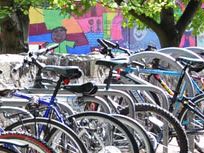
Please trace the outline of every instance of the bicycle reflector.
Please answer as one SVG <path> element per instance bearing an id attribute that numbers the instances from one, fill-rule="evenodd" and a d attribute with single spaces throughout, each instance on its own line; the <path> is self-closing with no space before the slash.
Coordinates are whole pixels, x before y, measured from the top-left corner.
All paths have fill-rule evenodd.
<path id="1" fill-rule="evenodd" d="M 70 80 L 68 79 L 64 79 L 63 81 L 65 85 L 68 85 L 70 82 Z"/>

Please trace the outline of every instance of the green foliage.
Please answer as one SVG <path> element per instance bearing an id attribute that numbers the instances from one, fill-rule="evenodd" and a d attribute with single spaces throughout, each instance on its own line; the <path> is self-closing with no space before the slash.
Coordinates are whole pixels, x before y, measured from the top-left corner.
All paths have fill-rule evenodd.
<path id="1" fill-rule="evenodd" d="M 175 24 L 182 14 L 182 12 L 178 4 L 176 2 L 179 0 L 13 0 L 13 4 L 9 6 L 1 6 L 0 13 L 0 20 L 10 15 L 17 10 L 24 12 L 24 14 L 28 14 L 30 7 L 45 8 L 60 9 L 62 14 L 66 15 L 67 14 L 83 15 L 89 8 L 99 3 L 111 9 L 120 9 L 124 17 L 124 21 L 123 26 L 128 27 L 132 27 L 136 22 L 139 28 L 143 28 L 148 27 L 142 21 L 137 18 L 141 15 L 147 17 L 160 24 L 160 18 L 162 9 L 173 8 L 174 10 Z M 204 14 L 202 10 L 200 9 L 193 20 L 189 27 L 194 30 L 194 35 L 204 31 L 204 23 L 203 25 Z M 190 0 L 180 0 L 184 5 L 188 4 Z M 134 11 L 136 15 L 131 15 L 129 11 Z"/>
<path id="2" fill-rule="evenodd" d="M 84 0 L 77 0 L 79 1 L 73 0 L 13 0 L 12 6 L 9 2 L 7 6 L 1 6 L 1 2 L 0 5 L 0 19 L 7 17 L 13 13 L 17 11 L 21 11 L 25 14 L 27 14 L 29 13 L 29 9 L 31 6 L 35 8 L 45 8 L 60 9 L 62 14 L 73 13 L 71 14 L 81 15 L 89 9 L 90 7 L 95 5 L 96 3 L 96 1 Z M 7 1 L 7 0 L 3 0 L 5 1 L 4 5 Z"/>
<path id="3" fill-rule="evenodd" d="M 4 19 L 6 17 L 11 15 L 11 11 L 12 11 L 10 7 L 6 6 L 0 6 L 0 21 Z"/>
<path id="4" fill-rule="evenodd" d="M 200 8 L 194 17 L 192 23 L 189 25 L 188 29 L 192 29 L 193 30 L 193 34 L 196 35 L 200 34 L 200 33 L 204 32 L 204 21 L 203 23 L 204 19 L 204 10 Z"/>

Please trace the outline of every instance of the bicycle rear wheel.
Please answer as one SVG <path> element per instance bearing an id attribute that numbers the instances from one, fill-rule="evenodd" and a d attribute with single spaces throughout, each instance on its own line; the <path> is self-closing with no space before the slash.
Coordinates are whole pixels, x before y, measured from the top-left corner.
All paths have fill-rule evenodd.
<path id="1" fill-rule="evenodd" d="M 129 117 L 123 115 L 115 114 L 111 114 L 111 116 L 113 116 L 120 121 L 125 125 L 126 125 L 131 132 L 132 133 L 134 133 L 134 138 L 135 138 L 139 148 L 139 151 L 143 153 L 143 152 L 148 153 L 154 153 L 154 149 L 157 147 L 153 144 L 157 144 L 155 142 L 156 140 L 152 137 L 150 133 L 145 130 L 142 125 L 141 125 L 135 120 Z"/>

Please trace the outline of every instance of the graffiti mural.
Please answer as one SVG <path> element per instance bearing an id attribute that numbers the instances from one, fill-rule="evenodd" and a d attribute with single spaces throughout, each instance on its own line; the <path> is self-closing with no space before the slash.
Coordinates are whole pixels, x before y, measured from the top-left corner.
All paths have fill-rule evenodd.
<path id="1" fill-rule="evenodd" d="M 53 43 L 55 42 L 60 44 L 59 48 L 54 51 L 58 53 L 81 54 L 86 54 L 92 51 L 98 47 L 97 39 L 103 38 L 116 42 L 120 43 L 121 46 L 136 50 L 141 48 L 145 48 L 148 44 L 152 44 L 160 48 L 158 39 L 154 33 L 150 30 L 146 30 L 140 31 L 135 27 L 131 29 L 125 28 L 122 27 L 123 18 L 119 10 L 111 11 L 105 8 L 99 4 L 91 8 L 89 12 L 80 17 L 67 15 L 65 16 L 61 15 L 59 10 L 47 10 L 37 9 L 31 8 L 30 13 L 30 23 L 29 42 L 33 44 L 38 44 L 46 42 L 49 43 Z"/>
<path id="2" fill-rule="evenodd" d="M 103 7 L 99 4 L 95 5 L 97 6 L 91 8 L 87 13 L 80 17 L 67 14 L 68 15 L 61 15 L 59 10 L 54 10 L 46 9 L 44 10 L 31 8 L 30 13 L 30 21 L 29 42 L 33 44 L 49 43 L 53 43 L 55 42 L 60 44 L 59 48 L 54 51 L 58 53 L 79 54 L 87 54 L 95 50 L 98 46 L 97 39 L 103 38 L 119 43 L 123 47 L 125 47 L 135 51 L 142 49 L 145 49 L 149 44 L 157 48 L 160 48 L 159 40 L 155 33 L 149 29 L 138 30 L 136 26 L 132 28 L 122 28 L 123 17 L 119 10 L 111 11 Z M 181 41 L 180 47 L 185 47 L 192 46 L 196 45 L 195 37 L 191 33 L 190 31 L 186 31 Z M 182 12 L 182 7 L 180 12 Z"/>

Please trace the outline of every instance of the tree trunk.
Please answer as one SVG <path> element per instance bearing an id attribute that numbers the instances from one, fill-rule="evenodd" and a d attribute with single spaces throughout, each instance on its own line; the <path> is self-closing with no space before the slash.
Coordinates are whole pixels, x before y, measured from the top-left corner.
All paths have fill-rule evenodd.
<path id="1" fill-rule="evenodd" d="M 14 13 L 13 13 L 11 17 L 7 17 L 1 22 L 0 27 L 1 31 L 0 32 L 0 54 L 4 54 L 6 53 L 11 54 L 15 54 L 29 50 L 28 49 L 28 40 L 29 22 L 29 16 L 24 14 L 23 13 L 22 11 L 18 10 Z"/>
<path id="2" fill-rule="evenodd" d="M 162 29 L 162 33 L 163 33 L 165 34 L 157 33 L 157 35 L 160 41 L 161 48 L 170 47 L 179 47 L 179 46 L 182 36 L 180 33 L 176 33 L 173 35 L 169 35 L 171 34 L 165 33 Z M 169 31 L 169 33 L 173 33 L 173 31 Z"/>
<path id="3" fill-rule="evenodd" d="M 162 48 L 167 47 L 178 47 L 180 42 L 181 36 L 179 36 L 183 34 L 180 34 L 177 30 L 175 23 L 174 12 L 173 8 L 163 8 L 160 14 L 160 26 L 157 32 L 158 38 L 159 36 L 160 43 Z"/>

